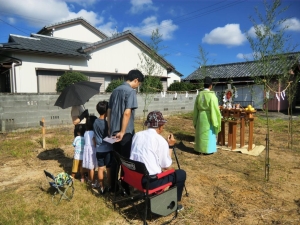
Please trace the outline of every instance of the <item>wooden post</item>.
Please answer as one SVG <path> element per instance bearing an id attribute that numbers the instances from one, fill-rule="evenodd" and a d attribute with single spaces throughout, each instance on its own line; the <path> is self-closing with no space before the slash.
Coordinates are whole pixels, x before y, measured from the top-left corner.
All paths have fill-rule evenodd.
<path id="1" fill-rule="evenodd" d="M 40 120 L 40 124 L 42 127 L 42 146 L 44 150 L 46 148 L 45 143 L 45 121 L 43 117 L 41 121 Z"/>
<path id="2" fill-rule="evenodd" d="M 244 112 L 241 116 L 240 121 L 240 148 L 242 148 L 245 144 L 245 115 Z"/>
<path id="3" fill-rule="evenodd" d="M 235 150 L 236 148 L 236 135 L 237 121 L 233 121 L 229 122 L 232 124 L 232 146 L 231 150 Z"/>
<path id="4" fill-rule="evenodd" d="M 254 118 L 252 117 L 253 118 L 249 118 L 249 134 L 248 147 L 248 151 L 252 150 L 253 140 L 253 132 L 254 122 Z"/>
<path id="5" fill-rule="evenodd" d="M 225 122 L 222 118 L 221 123 L 221 130 L 218 135 L 218 144 L 220 144 L 222 146 L 226 145 L 225 144 Z"/>
<path id="6" fill-rule="evenodd" d="M 233 132 L 233 129 L 232 122 L 228 122 L 228 147 L 232 147 Z"/>

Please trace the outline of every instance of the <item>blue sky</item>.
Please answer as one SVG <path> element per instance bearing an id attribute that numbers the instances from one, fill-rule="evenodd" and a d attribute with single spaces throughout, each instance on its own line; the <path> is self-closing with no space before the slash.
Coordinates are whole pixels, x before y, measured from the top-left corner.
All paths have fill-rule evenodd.
<path id="1" fill-rule="evenodd" d="M 158 28 L 163 37 L 162 45 L 167 48 L 160 54 L 167 54 L 166 59 L 185 77 L 192 73 L 199 65 L 196 58 L 199 54 L 198 48 L 200 44 L 207 53 L 208 64 L 219 64 L 239 62 L 245 61 L 245 56 L 251 55 L 252 51 L 244 33 L 250 32 L 253 25 L 248 17 L 252 16 L 259 22 L 255 13 L 255 6 L 263 13 L 264 9 L 262 0 L 166 0 L 20 0 L 0 0 L 0 43 L 6 43 L 10 34 L 15 34 L 27 36 L 38 31 L 46 25 L 78 17 L 83 17 L 94 26 L 109 36 L 114 33 L 130 29 L 142 40 L 148 44 L 153 29 Z M 282 5 L 290 8 L 282 14 L 290 28 L 285 32 L 291 36 L 290 42 L 293 46 L 300 43 L 300 0 L 283 0 Z M 300 51 L 299 45 L 294 51 Z"/>

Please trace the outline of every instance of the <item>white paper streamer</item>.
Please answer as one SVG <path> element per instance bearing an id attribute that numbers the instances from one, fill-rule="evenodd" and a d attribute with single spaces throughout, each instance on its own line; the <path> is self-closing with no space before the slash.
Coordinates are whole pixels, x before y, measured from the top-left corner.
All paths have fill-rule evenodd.
<path id="1" fill-rule="evenodd" d="M 223 95 L 223 102 L 227 102 L 227 99 L 225 95 Z"/>
<path id="2" fill-rule="evenodd" d="M 188 92 L 186 90 L 186 94 L 185 97 L 188 98 Z"/>
<path id="3" fill-rule="evenodd" d="M 235 93 L 234 94 L 236 99 L 238 97 L 238 93 L 236 89 L 235 90 Z"/>
<path id="4" fill-rule="evenodd" d="M 280 100 L 280 96 L 279 98 L 278 93 L 276 93 L 276 97 L 279 102 Z"/>
<path id="5" fill-rule="evenodd" d="M 198 95 L 199 91 L 197 89 L 196 95 Z"/>
<path id="6" fill-rule="evenodd" d="M 285 97 L 285 91 L 286 90 L 282 91 L 283 97 Z"/>
<path id="7" fill-rule="evenodd" d="M 284 95 L 282 91 L 280 94 L 280 95 L 282 99 L 283 101 L 284 99 Z"/>
<path id="8" fill-rule="evenodd" d="M 177 92 L 175 92 L 175 96 L 173 97 L 177 98 Z"/>
<path id="9" fill-rule="evenodd" d="M 266 99 L 269 99 L 269 96 L 270 92 L 268 90 L 266 93 Z"/>

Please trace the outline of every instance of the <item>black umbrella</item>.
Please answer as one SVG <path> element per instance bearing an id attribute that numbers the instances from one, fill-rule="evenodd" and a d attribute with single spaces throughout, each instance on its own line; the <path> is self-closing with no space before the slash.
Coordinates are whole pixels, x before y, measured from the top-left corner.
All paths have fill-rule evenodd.
<path id="1" fill-rule="evenodd" d="M 82 105 L 86 103 L 90 98 L 99 93 L 99 88 L 100 90 L 101 83 L 92 82 L 86 81 L 82 81 L 75 83 L 68 86 L 64 89 L 56 101 L 54 105 L 54 106 L 58 106 L 62 108 L 63 109 L 73 106 Z"/>

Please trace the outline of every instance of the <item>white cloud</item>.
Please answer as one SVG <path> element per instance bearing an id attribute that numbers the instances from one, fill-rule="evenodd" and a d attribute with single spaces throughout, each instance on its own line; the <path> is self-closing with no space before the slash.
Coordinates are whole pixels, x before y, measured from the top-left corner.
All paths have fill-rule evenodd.
<path id="1" fill-rule="evenodd" d="M 253 58 L 253 54 L 251 53 L 244 54 L 242 53 L 238 53 L 236 57 L 239 59 L 248 60 L 252 60 Z"/>
<path id="2" fill-rule="evenodd" d="M 152 31 L 156 29 L 157 27 L 159 30 L 159 32 L 162 36 L 162 40 L 169 40 L 173 38 L 173 35 L 174 31 L 178 29 L 178 26 L 174 24 L 172 20 L 164 20 L 159 23 L 158 24 L 157 19 L 154 15 L 143 20 L 139 27 L 126 27 L 122 30 L 130 30 L 134 32 L 135 34 L 139 34 L 143 36 L 148 36 L 149 38 L 152 34 Z"/>
<path id="3" fill-rule="evenodd" d="M 256 27 L 252 26 L 248 31 L 247 33 L 250 37 L 255 38 L 257 37 L 256 32 L 256 31 L 260 31 L 262 35 L 263 33 L 264 35 L 265 30 L 265 26 L 262 24 L 257 25 Z M 273 33 L 272 30 L 271 33 Z"/>
<path id="4" fill-rule="evenodd" d="M 238 59 L 251 60 L 259 58 L 260 54 L 261 53 L 254 52 L 252 53 L 248 53 L 244 54 L 242 53 L 238 53 L 236 56 Z"/>
<path id="5" fill-rule="evenodd" d="M 72 12 L 69 12 L 68 16 L 64 18 L 60 19 L 60 21 L 67 20 L 79 17 L 81 17 L 83 18 L 90 23 L 95 26 L 95 25 L 100 24 L 104 21 L 104 19 L 103 17 L 99 17 L 95 12 L 91 11 L 86 11 L 85 9 L 81 9 L 80 11 L 76 13 Z"/>
<path id="6" fill-rule="evenodd" d="M 287 30 L 294 31 L 300 31 L 300 20 L 296 18 L 290 18 L 292 19 L 287 19 L 282 25 L 281 23 L 281 28 L 286 27 L 287 27 Z"/>
<path id="7" fill-rule="evenodd" d="M 158 10 L 157 7 L 154 7 L 152 1 L 153 0 L 131 0 L 130 2 L 132 6 L 131 5 L 130 12 L 130 13 L 135 14 L 142 13 L 142 12 L 151 10 L 156 11 Z"/>
<path id="8" fill-rule="evenodd" d="M 99 17 L 95 12 L 91 11 L 87 11 L 83 9 L 76 13 L 71 11 L 66 2 L 66 1 L 79 3 L 86 2 L 83 0 L 68 0 L 64 1 L 60 0 L 42 0 L 44 1 L 36 0 L 21 0 L 23 1 L 15 0 L 9 0 L 11 1 L 4 0 L 0 0 L 1 10 L 8 14 L 17 21 L 18 19 L 22 20 L 26 20 L 26 22 L 32 26 L 41 28 L 42 27 L 53 23 L 75 18 L 78 17 L 83 17 L 89 22 L 93 25 L 98 25 L 103 22 L 103 18 Z M 92 3 L 94 0 L 88 0 L 87 3 Z"/>
<path id="9" fill-rule="evenodd" d="M 8 17 L 7 19 L 9 24 L 15 24 L 16 23 L 16 19 L 12 17 Z"/>
<path id="10" fill-rule="evenodd" d="M 228 24 L 223 27 L 218 27 L 212 30 L 209 34 L 205 34 L 204 38 L 202 38 L 202 42 L 204 43 L 213 44 L 220 44 L 230 46 L 238 46 L 243 44 L 246 40 L 246 39 L 245 35 L 241 32 L 239 24 Z"/>
<path id="11" fill-rule="evenodd" d="M 107 23 L 97 27 L 100 31 L 104 33 L 108 36 L 112 36 L 112 35 L 117 33 L 118 32 L 116 24 L 116 22 L 112 21 L 108 22 Z"/>

